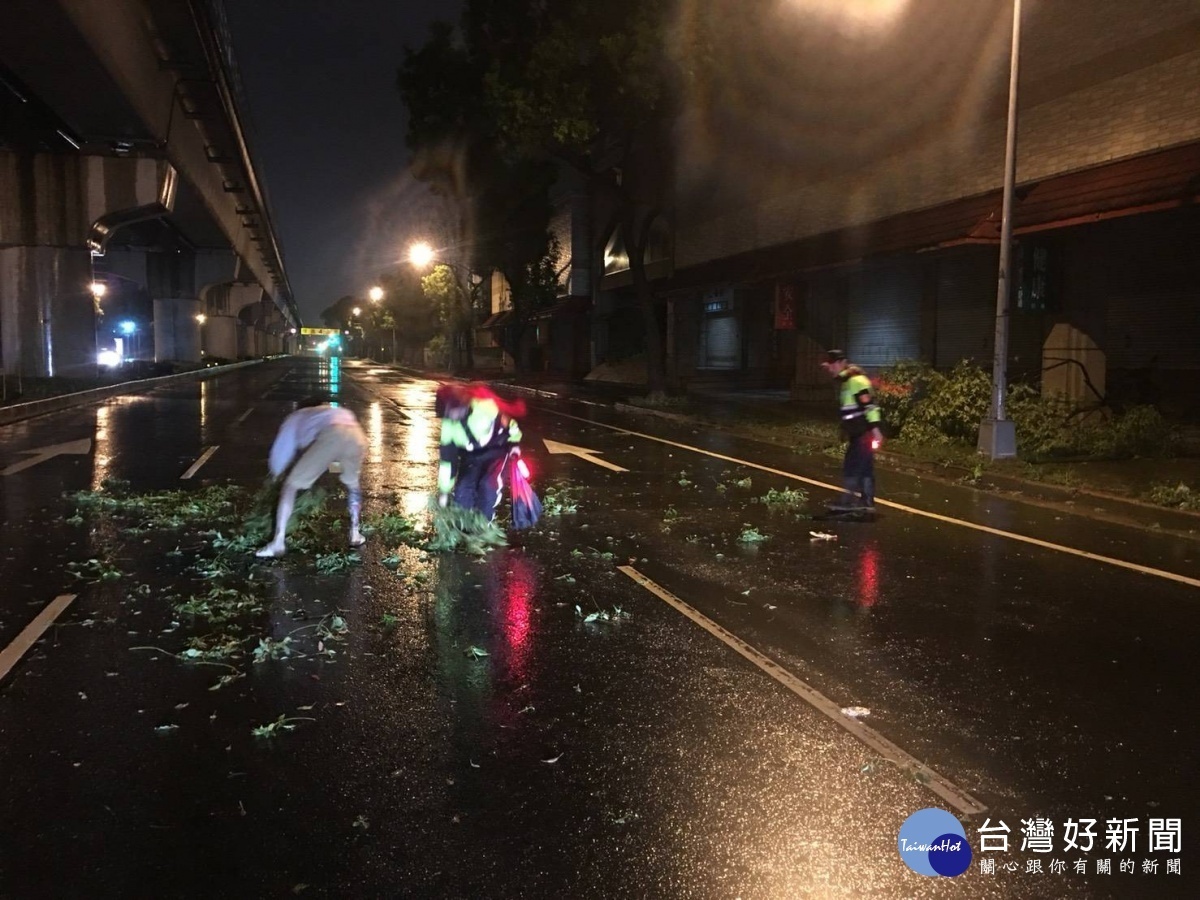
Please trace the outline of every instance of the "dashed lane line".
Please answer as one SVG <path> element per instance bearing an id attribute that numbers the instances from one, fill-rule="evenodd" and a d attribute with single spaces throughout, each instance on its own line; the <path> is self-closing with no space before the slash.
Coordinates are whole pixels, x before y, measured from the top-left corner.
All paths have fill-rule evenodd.
<path id="1" fill-rule="evenodd" d="M 250 407 L 237 418 L 234 422 L 235 427 L 240 425 L 251 415 L 254 410 L 254 407 Z"/>
<path id="2" fill-rule="evenodd" d="M 876 497 L 875 504 L 930 519 L 1093 561 L 1168 580 L 1200 589 L 1200 579 L 1096 553 L 985 525 L 882 499 Z M 772 474 L 785 478 L 840 493 L 841 487 L 793 473 L 675 441 L 544 408 L 547 413 L 681 449 Z"/>
<path id="3" fill-rule="evenodd" d="M 49 627 L 78 595 L 72 594 L 57 595 L 38 615 L 0 654 L 0 681 L 1 683 L 11 670 L 22 657 L 41 637 Z"/>
<path id="4" fill-rule="evenodd" d="M 764 654 L 650 579 L 631 566 L 619 566 L 617 569 L 731 648 L 772 678 L 830 719 L 864 744 L 909 774 L 964 815 L 969 816 L 984 812 L 987 808 L 983 803 L 860 721 L 845 715 L 837 704 Z"/>
<path id="5" fill-rule="evenodd" d="M 214 445 L 205 449 L 201 456 L 181 475 L 181 480 L 187 480 L 191 479 L 219 448 L 219 445 Z"/>

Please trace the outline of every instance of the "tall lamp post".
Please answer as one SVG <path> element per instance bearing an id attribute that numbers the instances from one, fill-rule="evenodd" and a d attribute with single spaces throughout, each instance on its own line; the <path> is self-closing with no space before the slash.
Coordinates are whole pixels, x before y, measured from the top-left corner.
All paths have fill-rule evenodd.
<path id="1" fill-rule="evenodd" d="M 100 352 L 99 333 L 100 321 L 103 315 L 102 301 L 107 292 L 107 285 L 103 282 L 94 280 L 89 284 L 88 288 L 93 298 L 94 310 L 94 339 L 96 358 L 96 370 L 98 378 L 100 367 L 99 356 Z"/>
<path id="2" fill-rule="evenodd" d="M 980 426 L 978 449 L 992 460 L 1016 457 L 1015 424 L 1006 417 L 1007 364 L 1010 321 L 1011 250 L 1012 236 L 1012 206 L 1015 176 L 1021 11 L 1021 0 L 1013 0 L 1013 17 L 1003 196 L 994 346 L 992 399 L 989 413 Z"/>
<path id="3" fill-rule="evenodd" d="M 194 317 L 199 326 L 199 343 L 200 355 L 203 359 L 205 355 L 204 338 L 204 325 L 208 317 L 203 313 L 199 313 Z"/>

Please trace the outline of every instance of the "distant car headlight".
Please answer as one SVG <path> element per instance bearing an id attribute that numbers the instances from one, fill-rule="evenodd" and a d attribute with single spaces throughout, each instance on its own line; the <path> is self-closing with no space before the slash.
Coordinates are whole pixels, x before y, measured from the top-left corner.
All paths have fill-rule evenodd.
<path id="1" fill-rule="evenodd" d="M 97 361 L 100 366 L 112 368 L 121 365 L 121 355 L 114 350 L 106 350 L 98 353 L 97 357 Z"/>

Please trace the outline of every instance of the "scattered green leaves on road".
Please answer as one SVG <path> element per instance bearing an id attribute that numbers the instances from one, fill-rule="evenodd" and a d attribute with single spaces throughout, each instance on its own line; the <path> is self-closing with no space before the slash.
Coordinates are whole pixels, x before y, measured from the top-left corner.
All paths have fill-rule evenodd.
<path id="1" fill-rule="evenodd" d="M 745 526 L 738 539 L 740 543 L 747 544 L 754 544 L 764 542 L 770 539 L 770 535 L 765 535 L 759 532 L 755 527 Z"/>

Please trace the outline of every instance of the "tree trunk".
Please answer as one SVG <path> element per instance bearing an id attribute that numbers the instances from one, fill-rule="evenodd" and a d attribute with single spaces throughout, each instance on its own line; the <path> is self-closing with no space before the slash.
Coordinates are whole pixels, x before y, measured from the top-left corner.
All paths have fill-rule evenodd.
<path id="1" fill-rule="evenodd" d="M 504 330 L 508 339 L 505 343 L 509 345 L 504 348 L 513 357 L 515 373 L 523 374 L 528 371 L 527 361 L 522 353 L 523 338 L 526 328 L 526 322 L 518 320 Z"/>
<path id="2" fill-rule="evenodd" d="M 647 371 L 648 389 L 651 395 L 664 395 L 666 390 L 666 380 L 662 338 L 659 327 L 654 292 L 646 275 L 644 256 L 652 220 L 649 216 L 643 224 L 644 233 L 640 233 L 635 241 L 635 216 L 631 207 L 623 218 L 629 256 L 630 268 L 636 293 L 642 313 L 645 332 L 645 354 Z"/>

